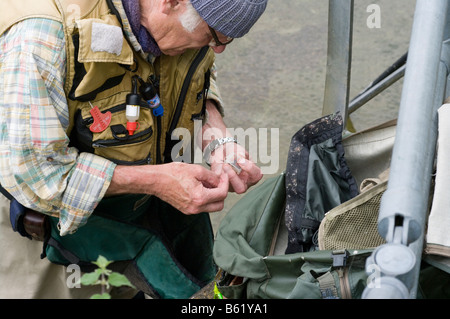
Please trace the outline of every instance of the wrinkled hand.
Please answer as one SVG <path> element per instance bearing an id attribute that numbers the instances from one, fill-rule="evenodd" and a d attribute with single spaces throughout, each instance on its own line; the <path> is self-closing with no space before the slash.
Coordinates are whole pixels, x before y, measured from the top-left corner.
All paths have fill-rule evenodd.
<path id="1" fill-rule="evenodd" d="M 223 174 L 227 176 L 229 183 L 229 191 L 239 194 L 245 193 L 250 187 L 258 183 L 263 176 L 259 167 L 250 159 L 248 154 L 244 148 L 240 145 L 235 143 L 226 143 L 214 151 L 210 158 L 211 170 L 212 171 L 218 174 Z M 240 172 L 233 169 L 231 165 L 226 163 L 234 163 L 240 167 Z"/>
<path id="2" fill-rule="evenodd" d="M 160 187 L 156 196 L 172 205 L 174 207 L 187 215 L 196 214 L 204 212 L 216 212 L 222 210 L 224 206 L 224 201 L 227 196 L 229 183 L 227 175 L 219 175 L 199 165 L 195 165 L 183 163 L 172 163 L 160 165 L 162 177 L 159 183 Z"/>

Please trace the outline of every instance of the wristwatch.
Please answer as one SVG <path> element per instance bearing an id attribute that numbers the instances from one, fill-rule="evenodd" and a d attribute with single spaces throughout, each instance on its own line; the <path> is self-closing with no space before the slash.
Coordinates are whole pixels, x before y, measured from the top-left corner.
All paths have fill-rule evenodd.
<path id="1" fill-rule="evenodd" d="M 203 158 L 208 166 L 209 164 L 210 166 L 210 159 L 212 152 L 213 152 L 220 146 L 226 143 L 228 143 L 232 142 L 237 143 L 237 139 L 233 137 L 222 137 L 224 138 L 219 138 L 214 140 L 207 145 L 204 150 Z"/>

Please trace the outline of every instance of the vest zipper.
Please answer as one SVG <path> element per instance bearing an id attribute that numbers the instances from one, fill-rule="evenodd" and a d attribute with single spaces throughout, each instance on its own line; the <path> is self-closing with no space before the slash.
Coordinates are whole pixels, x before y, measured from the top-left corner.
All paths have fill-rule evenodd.
<path id="1" fill-rule="evenodd" d="M 162 131 L 161 126 L 161 117 L 159 116 L 156 117 L 157 123 L 157 128 L 156 126 L 157 132 L 157 136 L 156 143 L 157 141 L 156 150 L 156 164 L 160 164 L 162 163 L 161 152 L 161 137 Z"/>
<path id="2" fill-rule="evenodd" d="M 125 161 L 108 158 L 106 159 L 108 159 L 116 164 L 121 165 L 127 165 L 125 166 L 134 165 L 150 165 L 152 160 L 151 158 L 151 154 L 147 154 L 149 155 L 145 158 L 141 160 L 135 161 Z"/>
<path id="3" fill-rule="evenodd" d="M 199 52 L 191 65 L 189 69 L 181 90 L 172 122 L 169 130 L 170 136 L 178 124 L 179 119 L 181 115 L 182 109 L 191 80 L 200 63 L 206 55 L 210 47 L 203 47 Z"/>
<path id="4" fill-rule="evenodd" d="M 164 153 L 165 162 L 167 162 L 167 158 L 170 157 L 170 153 L 171 149 L 169 141 L 171 140 L 172 132 L 174 131 L 178 124 L 182 111 L 185 100 L 192 78 L 201 62 L 207 54 L 209 47 L 205 45 L 199 52 L 192 63 L 190 67 L 183 83 L 178 101 L 176 107 L 174 115 L 169 129 L 166 135 L 166 145 Z"/>
<path id="5" fill-rule="evenodd" d="M 150 126 L 148 129 L 137 134 L 133 135 L 134 139 L 126 139 L 118 140 L 114 139 L 108 140 L 98 140 L 92 143 L 92 147 L 97 148 L 103 148 L 117 146 L 125 145 L 129 145 L 139 143 L 151 137 L 153 130 Z M 148 137 L 145 136 L 148 135 Z"/>

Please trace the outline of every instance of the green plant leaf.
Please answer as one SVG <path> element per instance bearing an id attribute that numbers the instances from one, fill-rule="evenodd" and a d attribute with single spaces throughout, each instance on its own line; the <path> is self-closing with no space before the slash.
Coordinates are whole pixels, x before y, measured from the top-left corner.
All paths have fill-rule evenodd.
<path id="1" fill-rule="evenodd" d="M 96 294 L 92 295 L 90 299 L 111 299 L 111 297 L 109 293 L 103 293 L 101 294 Z"/>
<path id="2" fill-rule="evenodd" d="M 108 283 L 112 286 L 118 287 L 123 286 L 128 286 L 134 288 L 134 287 L 128 279 L 123 275 L 119 273 L 113 272 L 109 275 L 108 279 Z"/>
<path id="3" fill-rule="evenodd" d="M 97 260 L 98 261 L 92 262 L 95 264 L 100 268 L 102 269 L 106 269 L 107 266 L 112 263 L 112 261 L 108 261 L 106 258 L 101 255 L 100 254 Z"/>
<path id="4" fill-rule="evenodd" d="M 97 283 L 101 274 L 101 270 L 100 269 L 96 269 L 94 272 L 83 274 L 80 281 L 82 285 L 93 285 Z"/>

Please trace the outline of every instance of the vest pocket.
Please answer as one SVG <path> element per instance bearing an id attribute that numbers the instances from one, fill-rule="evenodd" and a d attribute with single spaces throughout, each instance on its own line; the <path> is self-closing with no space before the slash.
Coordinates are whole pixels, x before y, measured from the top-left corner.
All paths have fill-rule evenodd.
<path id="1" fill-rule="evenodd" d="M 75 32 L 72 36 L 72 40 L 74 49 L 74 77 L 71 89 L 69 95 L 70 99 L 84 102 L 96 99 L 97 95 L 121 84 L 126 72 L 126 67 L 130 68 L 134 64 L 133 53 L 131 48 L 124 37 L 120 24 L 114 15 L 105 15 L 100 19 L 82 19 L 77 21 Z M 104 37 L 108 37 L 108 41 L 104 41 Z"/>
<path id="2" fill-rule="evenodd" d="M 100 108 L 103 113 L 107 111 L 111 112 L 111 122 L 107 128 L 102 132 L 96 133 L 91 132 L 89 128 L 94 123 L 94 119 L 90 116 L 83 117 L 82 114 L 91 114 L 87 112 L 78 112 L 75 117 L 75 126 L 70 137 L 72 145 L 78 148 L 80 152 L 89 152 L 101 156 L 121 165 L 132 165 L 147 164 L 151 162 L 151 150 L 153 142 L 153 120 L 150 108 L 143 102 L 141 106 L 139 120 L 138 119 L 139 127 L 133 135 L 129 135 L 126 129 L 127 120 L 125 115 L 126 105 L 122 104 L 109 108 Z"/>
<path id="3" fill-rule="evenodd" d="M 106 158 L 118 164 L 123 165 L 136 165 L 151 164 L 151 158 L 150 147 L 148 142 L 150 138 L 152 132 L 150 132 L 150 135 L 142 139 L 134 141 L 120 142 L 113 140 L 105 140 L 92 143 L 95 150 L 95 154 Z M 109 157 L 113 154 L 114 158 Z M 140 159 L 135 159 L 140 156 Z"/>
<path id="4" fill-rule="evenodd" d="M 126 73 L 126 69 L 121 64 L 108 62 L 85 62 L 83 63 L 79 61 L 79 45 L 80 39 L 78 34 L 75 34 L 72 38 L 75 49 L 74 55 L 75 59 L 74 70 L 74 76 L 72 86 L 68 96 L 71 100 L 85 102 L 95 100 L 99 94 L 119 86 L 122 82 Z"/>

